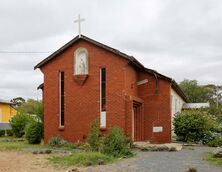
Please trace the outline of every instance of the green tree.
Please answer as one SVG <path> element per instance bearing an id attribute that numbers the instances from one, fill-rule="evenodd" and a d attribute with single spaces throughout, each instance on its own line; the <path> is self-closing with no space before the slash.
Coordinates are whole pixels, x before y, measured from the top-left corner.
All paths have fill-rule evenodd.
<path id="1" fill-rule="evenodd" d="M 12 128 L 12 131 L 16 137 L 22 137 L 25 133 L 25 129 L 27 125 L 28 124 L 34 120 L 32 117 L 24 113 L 18 112 L 17 113 L 10 121 L 10 124 Z"/>
<path id="2" fill-rule="evenodd" d="M 208 89 L 209 91 L 210 89 L 213 94 L 212 99 L 213 99 L 213 103 L 215 103 L 217 108 L 219 107 L 220 104 L 221 106 L 222 100 L 222 86 L 212 84 L 208 84 L 208 85 L 203 86 Z"/>
<path id="3" fill-rule="evenodd" d="M 44 113 L 42 101 L 32 99 L 28 99 L 28 100 L 22 103 L 21 106 L 20 105 L 17 109 L 18 112 L 25 113 L 31 115 L 36 115 L 39 119 L 40 121 L 44 122 L 44 119 L 43 115 Z"/>
<path id="4" fill-rule="evenodd" d="M 210 115 L 209 116 L 206 112 L 199 110 L 201 111 L 194 110 L 190 110 L 188 111 L 184 111 L 179 114 L 176 116 L 175 117 L 173 122 L 174 126 L 174 131 L 177 136 L 178 136 L 178 140 L 188 142 L 195 142 L 204 141 L 205 139 L 210 137 L 213 132 L 217 132 L 218 130 L 218 125 L 215 120 L 212 119 Z"/>
<path id="5" fill-rule="evenodd" d="M 220 104 L 212 103 L 209 108 L 206 109 L 202 109 L 205 111 L 214 118 L 217 122 L 221 124 L 222 122 L 222 105 Z"/>
<path id="6" fill-rule="evenodd" d="M 21 106 L 20 106 L 16 109 L 20 112 L 25 113 L 32 115 L 36 115 L 36 110 L 41 103 L 41 101 L 36 100 L 32 99 L 28 99 L 28 100 L 22 103 Z"/>
<path id="7" fill-rule="evenodd" d="M 41 139 L 43 138 L 43 133 L 42 129 L 43 131 L 42 123 L 34 120 L 28 124 L 25 129 L 25 137 L 28 141 L 28 143 L 33 144 L 37 144 L 41 143 Z"/>
<path id="8" fill-rule="evenodd" d="M 20 105 L 21 107 L 21 104 L 25 102 L 25 101 L 26 100 L 21 97 L 15 97 L 17 98 L 13 98 L 13 99 L 9 101 L 13 103 L 13 107 L 18 108 Z"/>
<path id="9" fill-rule="evenodd" d="M 209 87 L 200 86 L 196 80 L 188 80 L 186 79 L 179 84 L 179 85 L 184 92 L 187 96 L 188 97 L 188 101 L 194 103 L 205 102 L 209 102 L 213 101 L 214 94 L 213 90 L 208 88 Z"/>
<path id="10" fill-rule="evenodd" d="M 41 126 L 41 132 L 42 132 L 41 136 L 43 137 L 44 127 L 44 113 L 42 101 L 40 101 L 32 99 L 28 99 L 28 100 L 22 103 L 17 109 L 17 111 L 23 114 L 31 115 L 38 123 L 39 121 L 38 127 Z"/>

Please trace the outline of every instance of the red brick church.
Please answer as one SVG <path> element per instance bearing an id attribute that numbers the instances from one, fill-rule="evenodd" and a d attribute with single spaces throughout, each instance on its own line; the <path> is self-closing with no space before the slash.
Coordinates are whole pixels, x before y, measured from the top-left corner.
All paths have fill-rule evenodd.
<path id="1" fill-rule="evenodd" d="M 35 66 L 35 69 L 39 68 L 44 75 L 44 83 L 39 87 L 43 89 L 44 117 L 44 126 L 45 130 L 44 137 L 46 143 L 53 136 L 58 135 L 71 142 L 84 141 L 89 131 L 91 123 L 97 119 L 100 119 L 100 123 L 101 131 L 105 132 L 112 127 L 118 127 L 122 128 L 126 135 L 134 141 L 150 141 L 154 143 L 164 143 L 171 142 L 172 122 L 172 115 L 173 93 L 178 97 L 177 106 L 179 101 L 186 102 L 186 97 L 180 88 L 174 80 L 155 71 L 145 67 L 138 61 L 135 58 L 85 36 L 81 35 L 76 37 L 52 54 Z"/>

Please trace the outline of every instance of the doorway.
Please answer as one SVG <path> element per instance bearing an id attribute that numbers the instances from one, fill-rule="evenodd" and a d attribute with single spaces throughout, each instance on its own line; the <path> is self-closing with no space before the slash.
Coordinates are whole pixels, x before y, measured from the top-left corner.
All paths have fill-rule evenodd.
<path id="1" fill-rule="evenodd" d="M 137 102 L 133 102 L 133 106 L 132 119 L 133 119 L 132 122 L 132 140 L 135 141 L 142 141 L 143 139 L 143 124 L 142 126 L 143 122 L 142 109 L 142 104 Z"/>

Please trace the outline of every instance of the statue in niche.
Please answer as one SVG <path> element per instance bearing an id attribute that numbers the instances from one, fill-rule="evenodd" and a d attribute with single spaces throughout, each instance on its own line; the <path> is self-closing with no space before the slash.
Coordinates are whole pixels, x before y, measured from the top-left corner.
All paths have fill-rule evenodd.
<path id="1" fill-rule="evenodd" d="M 75 75 L 87 75 L 88 73 L 88 54 L 86 49 L 80 48 L 81 49 L 77 49 L 75 55 Z"/>
<path id="2" fill-rule="evenodd" d="M 86 74 L 86 66 L 84 61 L 83 58 L 81 58 L 80 63 L 78 69 L 79 70 L 78 73 L 81 74 Z"/>

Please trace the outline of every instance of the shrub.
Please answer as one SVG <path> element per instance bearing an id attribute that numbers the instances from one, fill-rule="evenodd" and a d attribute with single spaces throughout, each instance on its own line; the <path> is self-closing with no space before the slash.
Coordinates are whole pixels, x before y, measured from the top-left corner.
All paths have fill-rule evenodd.
<path id="1" fill-rule="evenodd" d="M 218 128 L 218 126 L 216 122 L 208 115 L 204 112 L 200 111 L 193 110 L 189 111 L 184 111 L 179 114 L 174 118 L 174 123 L 173 121 L 174 127 L 174 131 L 178 138 L 178 140 L 188 142 L 193 142 L 197 143 L 204 140 L 205 138 L 210 137 L 211 133 L 217 130 Z"/>
<path id="2" fill-rule="evenodd" d="M 85 150 L 83 151 L 87 152 L 90 152 L 91 150 L 91 145 L 90 147 L 89 143 L 85 143 L 81 145 L 80 144 L 79 149 Z"/>
<path id="3" fill-rule="evenodd" d="M 13 136 L 13 134 L 12 130 L 5 130 L 7 131 L 3 130 L 0 130 L 0 137 L 5 136 L 5 131 L 8 137 L 9 136 Z"/>
<path id="4" fill-rule="evenodd" d="M 5 136 L 5 130 L 0 130 L 0 137 Z"/>
<path id="5" fill-rule="evenodd" d="M 130 149 L 130 143 L 128 139 L 126 137 L 123 132 L 120 128 L 112 128 L 109 132 L 107 136 L 105 137 L 104 144 L 104 153 L 108 155 L 110 155 L 115 157 L 128 156 L 132 155 L 132 153 Z"/>
<path id="6" fill-rule="evenodd" d="M 6 130 L 7 134 L 7 136 L 13 136 L 13 132 L 10 128 L 10 130 Z"/>
<path id="7" fill-rule="evenodd" d="M 212 147 L 217 147 L 222 146 L 222 138 L 218 136 L 216 136 L 206 144 L 209 146 Z"/>
<path id="8" fill-rule="evenodd" d="M 67 141 L 66 141 L 62 138 L 59 136 L 54 136 L 56 137 L 51 137 L 48 142 L 49 146 L 53 147 L 57 147 L 58 148 L 63 146 L 67 144 Z"/>
<path id="9" fill-rule="evenodd" d="M 188 168 L 186 172 L 197 172 L 197 169 L 195 168 Z"/>
<path id="10" fill-rule="evenodd" d="M 101 164 L 101 162 L 104 164 L 106 164 L 110 162 L 114 161 L 114 158 L 103 154 L 98 152 L 83 152 L 81 153 L 77 153 L 69 155 L 59 156 L 53 156 L 49 157 L 49 161 L 55 165 L 59 167 L 80 166 L 85 166 Z"/>
<path id="11" fill-rule="evenodd" d="M 43 124 L 41 122 L 33 121 L 29 124 L 28 124 L 25 130 L 26 132 L 25 136 L 29 143 L 32 144 L 37 144 L 41 143 L 41 141 L 43 133 L 42 128 L 43 128 L 42 126 Z"/>
<path id="12" fill-rule="evenodd" d="M 101 142 L 103 142 L 101 137 L 100 136 L 100 129 L 99 122 L 97 119 L 96 121 L 92 123 L 90 131 L 86 141 L 87 141 L 87 142 L 90 146 L 92 151 L 101 151 L 103 143 Z"/>
<path id="13" fill-rule="evenodd" d="M 20 138 L 21 137 L 25 134 L 25 128 L 28 123 L 32 121 L 33 121 L 32 117 L 29 116 L 23 113 L 19 112 L 10 120 L 10 124 L 12 128 L 12 131 L 16 137 Z"/>

